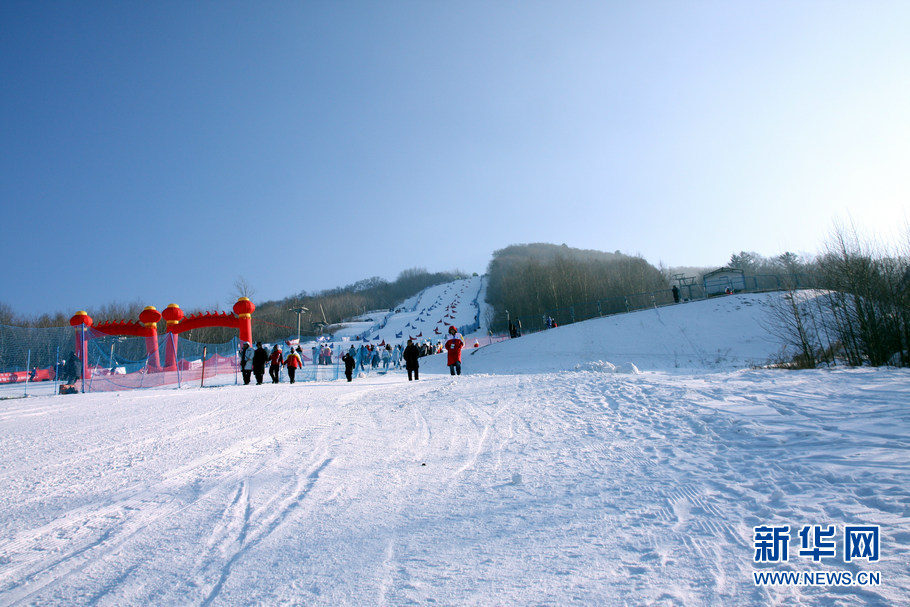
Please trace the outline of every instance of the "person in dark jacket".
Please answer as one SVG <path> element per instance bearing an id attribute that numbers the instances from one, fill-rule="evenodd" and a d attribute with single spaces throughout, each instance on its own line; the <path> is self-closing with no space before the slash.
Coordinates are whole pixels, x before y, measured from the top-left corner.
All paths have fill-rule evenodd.
<path id="1" fill-rule="evenodd" d="M 75 384 L 81 375 L 81 362 L 74 352 L 71 352 L 66 361 L 63 371 L 63 384 Z"/>
<path id="2" fill-rule="evenodd" d="M 265 365 L 269 358 L 268 353 L 263 346 L 261 342 L 257 342 L 257 347 L 253 355 L 252 364 L 253 362 L 253 373 L 256 378 L 257 385 L 261 385 L 263 383 L 263 379 L 265 372 Z"/>
<path id="3" fill-rule="evenodd" d="M 417 346 L 409 339 L 403 353 L 403 357 L 404 359 L 409 381 L 415 380 L 419 380 L 419 364 L 418 360 L 420 356 L 420 352 Z"/>
<path id="4" fill-rule="evenodd" d="M 356 365 L 356 360 L 355 356 L 350 353 L 354 350 L 352 346 L 352 348 L 342 356 L 342 360 L 345 366 L 345 375 L 348 382 L 352 382 L 352 377 L 353 371 Z"/>

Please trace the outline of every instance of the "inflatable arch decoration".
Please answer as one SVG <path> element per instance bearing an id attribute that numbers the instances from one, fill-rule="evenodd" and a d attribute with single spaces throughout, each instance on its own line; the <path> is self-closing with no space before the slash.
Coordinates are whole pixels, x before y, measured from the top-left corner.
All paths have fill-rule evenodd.
<path id="1" fill-rule="evenodd" d="M 184 313 L 177 304 L 171 303 L 161 314 L 152 306 L 147 306 L 139 316 L 139 322 L 130 321 L 105 322 L 93 326 L 93 319 L 84 311 L 77 312 L 70 320 L 70 325 L 76 329 L 76 352 L 81 361 L 87 361 L 87 342 L 94 337 L 90 334 L 84 334 L 81 327 L 90 328 L 95 332 L 113 336 L 129 336 L 145 338 L 149 367 L 155 370 L 176 370 L 177 339 L 179 334 L 192 329 L 207 327 L 219 327 L 234 328 L 238 330 L 240 341 L 252 343 L 252 329 L 251 316 L 256 307 L 247 297 L 240 297 L 233 307 L 233 313 L 203 313 L 185 318 Z M 158 337 L 157 324 L 162 318 L 167 322 L 167 332 L 173 337 L 167 342 L 165 366 L 161 367 L 158 346 Z M 90 372 L 84 364 L 86 373 Z"/>

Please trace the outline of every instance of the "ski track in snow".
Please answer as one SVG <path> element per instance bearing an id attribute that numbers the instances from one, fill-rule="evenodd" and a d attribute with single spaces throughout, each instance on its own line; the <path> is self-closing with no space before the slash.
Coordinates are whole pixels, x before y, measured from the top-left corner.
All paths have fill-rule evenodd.
<path id="1" fill-rule="evenodd" d="M 910 373 L 904 370 L 846 370 L 799 372 L 756 370 L 690 373 L 610 373 L 589 369 L 518 374 L 473 372 L 469 355 L 462 377 L 444 375 L 438 359 L 422 364 L 420 381 L 408 383 L 403 371 L 320 384 L 236 386 L 0 401 L 3 439 L 0 443 L 0 605 L 572 605 L 892 605 L 910 597 Z M 881 587 L 755 587 L 751 572 L 775 567 L 753 563 L 753 527 L 766 524 L 799 526 L 817 524 L 878 524 L 882 530 L 882 561 L 822 562 L 793 558 L 782 570 L 882 571 Z"/>

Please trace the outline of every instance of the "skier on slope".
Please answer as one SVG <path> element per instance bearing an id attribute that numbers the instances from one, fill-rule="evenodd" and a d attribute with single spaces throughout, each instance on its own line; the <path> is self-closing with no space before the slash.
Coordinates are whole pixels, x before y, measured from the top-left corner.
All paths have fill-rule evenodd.
<path id="1" fill-rule="evenodd" d="M 449 367 L 451 375 L 461 375 L 461 352 L 465 345 L 464 337 L 457 331 L 457 327 L 451 325 L 448 330 L 448 338 L 444 345 L 445 349 L 448 353 L 447 363 Z"/>

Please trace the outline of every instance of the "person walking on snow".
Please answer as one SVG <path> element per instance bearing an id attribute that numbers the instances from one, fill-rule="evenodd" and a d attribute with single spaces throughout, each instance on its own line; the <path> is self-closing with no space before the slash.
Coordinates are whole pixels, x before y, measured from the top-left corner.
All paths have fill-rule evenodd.
<path id="1" fill-rule="evenodd" d="M 453 325 L 447 330 L 449 335 L 444 347 L 448 354 L 447 363 L 449 367 L 451 375 L 461 375 L 461 352 L 465 345 L 464 337 L 458 332 L 456 327 Z"/>
<path id="2" fill-rule="evenodd" d="M 270 355 L 270 363 L 269 374 L 272 380 L 272 383 L 279 383 L 279 375 L 281 366 L 284 362 L 282 352 L 279 346 L 275 345 Z"/>
<path id="3" fill-rule="evenodd" d="M 244 385 L 249 385 L 253 369 L 253 351 L 248 342 L 244 342 L 240 351 L 240 364 Z"/>
<path id="4" fill-rule="evenodd" d="M 289 379 L 289 383 L 295 383 L 295 374 L 297 369 L 303 366 L 302 360 L 292 347 L 284 362 L 284 363 L 287 368 Z"/>
<path id="5" fill-rule="evenodd" d="M 388 373 L 389 368 L 391 361 L 392 356 L 391 349 L 391 345 L 386 345 L 385 349 L 382 351 L 381 356 L 383 367 L 383 373 Z"/>
<path id="6" fill-rule="evenodd" d="M 417 346 L 409 339 L 403 353 L 403 359 L 404 359 L 409 381 L 415 380 L 419 380 L 419 362 L 420 352 Z"/>
<path id="7" fill-rule="evenodd" d="M 261 385 L 263 382 L 263 377 L 265 373 L 265 365 L 269 358 L 268 353 L 263 346 L 261 342 L 257 342 L 257 347 L 253 355 L 252 362 L 252 367 L 253 375 L 255 376 L 257 385 Z"/>
<path id="8" fill-rule="evenodd" d="M 342 357 L 345 367 L 345 375 L 348 382 L 351 382 L 354 369 L 356 365 L 356 352 L 353 346 Z"/>

